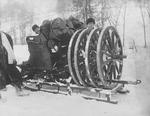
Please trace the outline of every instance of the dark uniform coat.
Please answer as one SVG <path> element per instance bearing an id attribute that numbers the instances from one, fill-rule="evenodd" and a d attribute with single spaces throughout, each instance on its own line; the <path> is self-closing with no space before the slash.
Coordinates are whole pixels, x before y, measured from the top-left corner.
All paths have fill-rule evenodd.
<path id="1" fill-rule="evenodd" d="M 11 84 L 19 88 L 21 88 L 22 84 L 22 80 L 21 75 L 17 68 L 16 69 L 16 64 L 8 64 L 8 56 L 7 51 L 3 45 L 2 43 L 1 32 L 0 34 L 0 89 L 1 89 L 5 88 L 7 84 Z M 9 41 L 10 44 L 13 50 L 13 42 L 11 36 L 6 33 L 2 32 L 3 33 L 4 33 Z"/>
<path id="2" fill-rule="evenodd" d="M 28 62 L 31 68 L 35 69 L 44 70 L 51 70 L 51 57 L 50 52 L 47 46 L 47 39 L 43 36 L 45 35 L 41 34 L 37 36 L 33 36 L 27 37 L 27 39 L 28 47 L 30 55 Z"/>

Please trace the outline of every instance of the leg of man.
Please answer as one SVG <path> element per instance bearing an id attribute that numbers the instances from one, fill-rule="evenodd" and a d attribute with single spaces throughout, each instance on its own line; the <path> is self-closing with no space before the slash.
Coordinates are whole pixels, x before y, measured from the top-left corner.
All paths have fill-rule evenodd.
<path id="1" fill-rule="evenodd" d="M 2 68 L 0 68 L 0 101 L 5 102 L 6 100 L 2 97 L 1 90 L 6 90 L 6 82 L 7 84 L 5 77 L 4 72 Z"/>
<path id="2" fill-rule="evenodd" d="M 21 74 L 14 64 L 9 64 L 7 70 L 10 77 L 11 83 L 16 89 L 17 95 L 20 96 L 25 96 L 30 94 L 23 92 L 22 87 L 23 86 Z"/>
<path id="3" fill-rule="evenodd" d="M 0 70 L 0 90 L 5 88 L 6 86 L 6 81 L 4 76 L 2 70 Z"/>
<path id="4" fill-rule="evenodd" d="M 7 69 L 8 73 L 11 77 L 10 76 L 11 81 L 11 85 L 12 83 L 13 85 L 19 87 L 17 88 L 21 89 L 21 87 L 23 84 L 22 83 L 22 79 L 21 74 L 14 64 L 9 64 Z"/>

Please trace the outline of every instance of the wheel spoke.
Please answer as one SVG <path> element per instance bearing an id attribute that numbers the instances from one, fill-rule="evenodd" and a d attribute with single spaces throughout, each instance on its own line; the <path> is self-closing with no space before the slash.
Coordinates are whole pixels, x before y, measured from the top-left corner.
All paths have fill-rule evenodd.
<path id="1" fill-rule="evenodd" d="M 109 78 L 111 84 L 112 78 L 113 74 L 112 76 L 113 72 L 113 65 L 111 65 L 110 73 Z"/>
<path id="2" fill-rule="evenodd" d="M 118 74 L 120 73 L 119 70 L 117 63 L 115 61 L 115 68 Z"/>
<path id="3" fill-rule="evenodd" d="M 105 77 L 106 76 L 107 70 L 105 65 L 103 68 L 103 69 L 105 73 Z"/>
<path id="4" fill-rule="evenodd" d="M 107 61 L 104 61 L 102 65 L 102 67 L 108 64 L 113 60 L 111 59 L 107 59 Z"/>
<path id="5" fill-rule="evenodd" d="M 109 31 L 108 30 L 106 39 L 111 49 L 112 49 L 112 43 Z"/>
<path id="6" fill-rule="evenodd" d="M 108 66 L 107 70 L 106 68 L 107 72 L 106 70 L 106 75 L 109 75 L 112 63 L 109 63 Z"/>
<path id="7" fill-rule="evenodd" d="M 121 53 L 122 55 L 122 50 L 121 46 L 118 45 L 119 40 L 116 40 L 115 45 L 115 50 L 116 54 L 120 55 Z"/>
<path id="8" fill-rule="evenodd" d="M 111 62 L 108 66 L 106 75 L 107 77 L 107 79 L 112 79 L 112 64 Z"/>
<path id="9" fill-rule="evenodd" d="M 106 40 L 103 44 L 103 47 L 101 48 L 104 48 L 104 44 L 105 45 L 109 53 L 111 54 L 112 52 L 111 53 L 111 48 L 108 42 Z"/>
<path id="10" fill-rule="evenodd" d="M 108 56 L 108 57 L 112 57 L 112 55 L 108 53 L 107 52 L 106 50 L 102 50 L 102 53 Z"/>
<path id="11" fill-rule="evenodd" d="M 114 61 L 119 62 L 122 66 L 123 62 L 123 61 L 119 59 L 115 59 Z"/>
<path id="12" fill-rule="evenodd" d="M 115 51 L 117 49 L 118 41 L 117 37 L 116 40 L 116 41 L 114 45 Z"/>
<path id="13" fill-rule="evenodd" d="M 112 49 L 111 42 L 111 40 L 107 38 L 108 39 L 106 39 L 108 44 L 107 45 L 109 46 L 110 50 Z"/>
<path id="14" fill-rule="evenodd" d="M 119 76 L 121 72 L 122 70 L 122 66 L 124 65 L 120 64 L 119 67 Z"/>
<path id="15" fill-rule="evenodd" d="M 114 62 L 113 64 L 113 69 L 114 79 L 116 79 L 116 68 Z"/>
<path id="16" fill-rule="evenodd" d="M 111 46 L 112 44 L 112 49 L 116 48 L 115 47 L 114 42 L 114 37 L 115 35 L 113 31 L 111 34 L 112 43 Z"/>

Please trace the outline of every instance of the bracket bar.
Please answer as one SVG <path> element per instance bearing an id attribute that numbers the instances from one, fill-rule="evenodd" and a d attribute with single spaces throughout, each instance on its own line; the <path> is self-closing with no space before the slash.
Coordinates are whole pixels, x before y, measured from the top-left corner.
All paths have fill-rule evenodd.
<path id="1" fill-rule="evenodd" d="M 131 81 L 119 80 L 107 80 L 107 82 L 118 83 L 125 84 L 129 84 L 136 85 L 141 83 L 141 80 Z"/>

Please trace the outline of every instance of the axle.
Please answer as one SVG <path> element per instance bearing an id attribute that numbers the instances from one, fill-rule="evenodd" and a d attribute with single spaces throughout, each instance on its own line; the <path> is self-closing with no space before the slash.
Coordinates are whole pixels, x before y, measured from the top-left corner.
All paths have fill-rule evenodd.
<path id="1" fill-rule="evenodd" d="M 107 80 L 107 82 L 116 83 L 125 84 L 129 84 L 136 85 L 141 83 L 141 80 L 131 81 L 119 80 Z"/>

